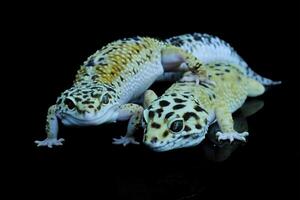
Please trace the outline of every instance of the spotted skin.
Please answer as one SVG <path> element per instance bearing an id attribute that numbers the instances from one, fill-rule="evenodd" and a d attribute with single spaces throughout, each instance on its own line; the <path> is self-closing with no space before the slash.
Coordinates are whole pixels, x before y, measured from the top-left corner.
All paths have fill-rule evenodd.
<path id="1" fill-rule="evenodd" d="M 145 92 L 148 87 L 156 80 L 178 80 L 184 71 L 190 71 L 198 75 L 197 79 L 198 81 L 210 83 L 210 77 L 201 65 L 213 59 L 223 51 L 230 52 L 232 48 L 222 40 L 218 39 L 221 43 L 227 45 L 216 45 L 217 43 L 212 40 L 211 42 L 197 42 L 207 40 L 207 34 L 193 34 L 193 41 L 189 34 L 188 34 L 176 37 L 178 41 L 169 39 L 163 42 L 152 38 L 144 37 L 137 37 L 120 40 L 111 43 L 105 46 L 96 52 L 87 59 L 80 68 L 77 73 L 72 87 L 63 92 L 58 98 L 56 104 L 50 107 L 51 113 L 48 112 L 46 127 L 47 139 L 40 141 L 35 141 L 38 146 L 44 146 L 61 145 L 60 139 L 57 139 L 58 131 L 57 121 L 60 120 L 65 125 L 87 126 L 113 122 L 123 118 L 124 113 L 120 106 L 130 103 L 132 99 L 136 99 Z M 236 60 L 236 55 L 234 53 L 223 55 L 228 60 Z M 123 144 L 129 141 L 125 139 L 130 137 L 130 142 L 134 142 L 131 137 L 132 133 L 127 132 Z M 133 108 L 132 115 L 137 116 L 140 109 Z M 48 120 L 50 116 L 54 120 Z M 120 139 L 114 142 L 120 143 Z M 131 115 L 127 117 L 131 120 Z M 189 47 L 194 43 L 192 48 Z"/>
<path id="2" fill-rule="evenodd" d="M 135 37 L 116 41 L 107 45 L 89 57 L 80 68 L 77 73 L 72 87 L 63 92 L 58 98 L 56 104 L 50 107 L 47 118 L 46 127 L 47 139 L 40 141 L 35 141 L 38 146 L 44 146 L 61 145 L 62 140 L 57 139 L 58 131 L 57 121 L 60 120 L 65 125 L 82 126 L 99 125 L 104 123 L 115 122 L 118 120 L 129 120 L 126 136 L 119 139 L 114 139 L 114 144 L 123 144 L 136 143 L 132 137 L 135 127 L 140 124 L 141 106 L 137 105 L 133 105 L 125 106 L 132 100 L 140 97 L 154 81 L 165 72 L 183 72 L 189 70 L 203 74 L 203 80 L 208 79 L 201 67 L 201 61 L 189 53 L 176 46 L 152 38 L 142 37 Z"/>
<path id="3" fill-rule="evenodd" d="M 197 84 L 194 82 L 179 82 L 175 83 L 160 97 L 155 96 L 153 92 L 146 92 L 147 96 L 145 94 L 146 108 L 144 111 L 145 131 L 143 142 L 155 151 L 165 151 L 197 145 L 204 139 L 208 128 L 215 120 L 220 124 L 221 132 L 216 133 L 220 140 L 244 140 L 248 133 L 237 133 L 233 127 L 232 113 L 242 106 L 248 96 L 254 96 L 261 95 L 265 91 L 264 86 L 255 80 L 251 79 L 246 76 L 236 67 L 229 64 L 217 63 L 212 63 L 203 65 L 214 84 L 201 83 Z"/>
<path id="4" fill-rule="evenodd" d="M 266 86 L 269 85 L 276 85 L 281 83 L 281 81 L 273 81 L 270 79 L 263 77 L 252 70 L 248 65 L 237 53 L 228 43 L 215 36 L 199 33 L 195 33 L 191 34 L 188 34 L 176 36 L 170 38 L 166 40 L 166 42 L 173 45 L 181 48 L 194 55 L 204 63 L 209 63 L 218 61 L 219 62 L 224 62 L 229 63 L 240 70 L 243 74 L 253 79 Z"/>

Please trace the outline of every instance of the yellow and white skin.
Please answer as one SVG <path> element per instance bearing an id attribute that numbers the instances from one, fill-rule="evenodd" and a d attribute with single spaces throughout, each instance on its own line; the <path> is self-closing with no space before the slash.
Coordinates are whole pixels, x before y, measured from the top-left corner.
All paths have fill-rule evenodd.
<path id="1" fill-rule="evenodd" d="M 91 56 L 87 60 L 77 73 L 76 78 L 72 87 L 64 91 L 57 99 L 56 103 L 49 107 L 46 124 L 46 131 L 47 135 L 46 139 L 34 142 L 39 146 L 46 146 L 50 148 L 54 145 L 62 145 L 64 138 L 58 138 L 58 120 L 61 120 L 62 124 L 69 126 L 88 126 L 97 125 L 114 122 L 118 120 L 129 120 L 126 136 L 114 140 L 114 143 L 126 145 L 130 143 L 137 144 L 132 134 L 141 123 L 143 107 L 137 104 L 129 103 L 133 100 L 141 96 L 157 78 L 168 72 L 177 72 L 191 70 L 202 73 L 201 80 L 208 80 L 204 71 L 201 71 L 201 63 L 196 57 L 180 48 L 164 42 L 155 39 L 144 37 L 135 37 L 116 41 L 109 44 Z M 193 65 L 193 69 L 188 67 Z"/>
<path id="2" fill-rule="evenodd" d="M 191 78 L 192 83 L 187 81 L 174 83 L 170 88 L 166 90 L 164 94 L 158 98 L 152 90 L 148 90 L 145 94 L 144 126 L 145 129 L 143 143 L 155 151 L 165 151 L 198 145 L 204 139 L 209 126 L 216 121 L 219 124 L 221 131 L 216 133 L 219 140 L 238 140 L 245 141 L 248 132 L 239 133 L 235 131 L 232 117 L 232 113 L 242 106 L 248 96 L 253 97 L 263 94 L 266 89 L 262 84 L 246 75 L 236 66 L 226 63 L 210 63 L 202 66 L 214 84 L 205 83 L 201 82 L 197 85 L 193 79 L 190 72 L 186 72 L 182 80 L 188 80 Z"/>
<path id="3" fill-rule="evenodd" d="M 219 59 L 225 59 L 237 64 L 241 63 L 245 70 L 249 70 L 247 66 L 244 62 L 230 46 L 230 45 L 216 37 L 198 33 L 194 33 L 173 37 L 163 42 L 152 38 L 142 37 L 138 37 L 120 40 L 110 43 L 89 57 L 80 68 L 77 73 L 74 83 L 70 88 L 61 93 L 55 104 L 49 107 L 47 116 L 46 127 L 47 138 L 36 142 L 38 146 L 45 146 L 62 145 L 63 138 L 58 138 L 58 119 L 65 125 L 74 126 L 88 126 L 114 122 L 118 120 L 129 120 L 127 131 L 125 136 L 118 139 L 114 139 L 113 143 L 126 145 L 130 143 L 138 144 L 133 137 L 133 133 L 139 125 L 143 109 L 140 105 L 132 103 L 132 101 L 142 95 L 155 80 L 178 80 L 180 73 L 190 70 L 201 74 L 200 76 L 192 77 L 198 81 L 210 82 L 205 71 L 201 67 L 202 63 L 208 62 L 212 59 L 216 59 L 216 54 Z"/>

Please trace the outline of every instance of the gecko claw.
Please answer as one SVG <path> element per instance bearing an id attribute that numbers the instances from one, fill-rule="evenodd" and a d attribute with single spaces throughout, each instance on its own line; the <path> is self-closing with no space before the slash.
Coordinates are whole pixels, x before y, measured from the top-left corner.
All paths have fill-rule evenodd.
<path id="1" fill-rule="evenodd" d="M 50 138 L 46 138 L 45 140 L 40 141 L 38 140 L 34 141 L 37 145 L 37 147 L 44 146 L 48 146 L 46 147 L 51 148 L 54 146 L 52 145 L 58 146 L 62 146 L 63 144 L 62 142 L 65 140 L 62 138 L 58 139 L 54 138 L 48 139 Z"/>
<path id="2" fill-rule="evenodd" d="M 187 73 L 178 81 L 183 82 L 195 82 L 197 86 L 198 84 L 199 86 L 200 82 L 201 82 L 209 84 L 215 86 L 216 84 L 215 82 L 211 80 L 207 77 L 199 76 L 197 74 L 191 73 Z"/>
<path id="3" fill-rule="evenodd" d="M 134 144 L 139 145 L 137 144 L 141 144 L 140 143 L 136 141 L 134 137 L 122 136 L 118 139 L 119 138 L 113 138 L 113 142 L 112 143 L 116 145 L 123 145 L 124 147 L 131 143 Z"/>
<path id="4" fill-rule="evenodd" d="M 238 140 L 241 141 L 246 142 L 246 136 L 250 135 L 249 134 L 248 132 L 239 133 L 235 131 L 231 132 L 227 132 L 223 133 L 221 132 L 217 132 L 216 135 L 218 137 L 218 141 L 230 139 L 229 140 L 231 144 L 234 140 Z"/>

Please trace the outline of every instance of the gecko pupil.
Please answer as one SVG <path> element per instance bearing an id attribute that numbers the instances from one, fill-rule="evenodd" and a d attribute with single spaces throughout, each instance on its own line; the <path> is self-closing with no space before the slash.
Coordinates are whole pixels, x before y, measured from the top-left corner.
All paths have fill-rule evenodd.
<path id="1" fill-rule="evenodd" d="M 177 133 L 181 131 L 182 131 L 183 127 L 183 120 L 179 119 L 181 120 L 177 120 L 171 123 L 170 128 L 171 131 Z"/>
<path id="2" fill-rule="evenodd" d="M 68 105 L 66 106 L 70 109 L 74 109 L 75 107 L 75 105 L 72 100 L 68 99 L 64 99 L 66 100 L 64 101 L 65 105 Z"/>

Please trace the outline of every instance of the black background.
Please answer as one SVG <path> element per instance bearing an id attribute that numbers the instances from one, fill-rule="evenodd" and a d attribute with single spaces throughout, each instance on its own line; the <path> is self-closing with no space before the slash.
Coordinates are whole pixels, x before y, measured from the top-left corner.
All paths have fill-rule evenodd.
<path id="1" fill-rule="evenodd" d="M 27 194 L 31 197 L 66 197 L 74 195 L 78 197 L 87 198 L 94 196 L 105 199 L 166 199 L 267 198 L 280 197 L 290 199 L 295 195 L 299 196 L 299 96 L 299 5 L 272 3 L 248 3 L 227 5 L 184 2 L 165 5 L 148 2 L 141 5 L 132 4 L 122 5 L 92 5 L 74 7 L 59 5 L 32 5 L 31 9 L 22 9 L 14 10 L 17 17 L 7 22 L 9 33 L 12 37 L 9 54 L 14 58 L 8 59 L 14 76 L 11 92 L 13 97 L 10 101 L 16 110 L 10 109 L 9 114 L 9 134 L 17 137 L 5 149 L 5 155 L 9 160 L 9 166 L 7 186 L 17 191 L 9 194 Z M 165 153 L 155 153 L 141 146 L 129 146 L 125 148 L 111 145 L 112 137 L 123 135 L 126 129 L 126 123 L 110 124 L 86 128 L 69 128 L 61 126 L 59 135 L 66 139 L 65 146 L 49 150 L 45 148 L 36 148 L 33 141 L 45 137 L 44 128 L 47 108 L 55 102 L 57 95 L 71 85 L 77 69 L 87 57 L 103 45 L 117 39 L 139 35 L 164 39 L 172 36 L 192 32 L 208 33 L 218 36 L 231 44 L 256 72 L 274 80 L 282 80 L 284 84 L 272 88 L 259 99 L 264 101 L 264 107 L 254 115 L 248 118 L 250 136 L 247 144 L 240 147 L 224 162 L 210 161 L 205 155 L 202 146 Z M 153 89 L 161 93 L 170 85 L 154 84 Z"/>

